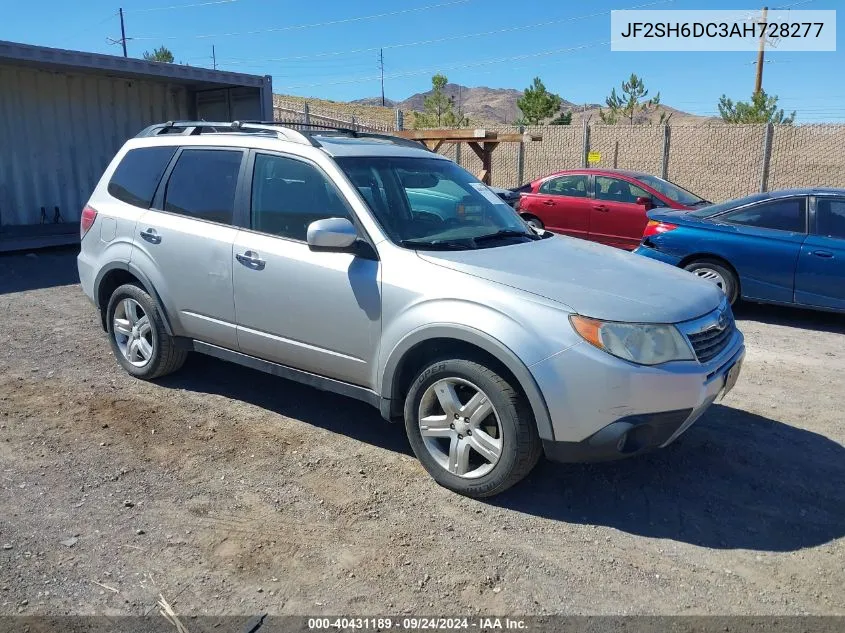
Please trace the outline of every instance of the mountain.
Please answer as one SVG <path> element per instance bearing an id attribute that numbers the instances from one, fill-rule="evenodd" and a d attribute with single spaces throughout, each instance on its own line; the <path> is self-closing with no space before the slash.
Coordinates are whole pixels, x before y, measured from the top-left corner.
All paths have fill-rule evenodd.
<path id="1" fill-rule="evenodd" d="M 523 94 L 522 90 L 481 87 L 469 87 L 450 83 L 445 86 L 444 91 L 470 120 L 470 126 L 511 125 L 522 115 L 516 103 Z M 373 97 L 355 100 L 348 103 L 326 102 L 332 108 L 346 111 L 360 117 L 392 123 L 393 117 L 392 108 L 398 108 L 405 111 L 405 125 L 411 127 L 413 121 L 411 113 L 424 111 L 424 99 L 431 94 L 430 90 L 414 94 L 403 101 L 385 100 L 386 107 L 381 108 L 381 97 Z M 719 117 L 706 117 L 693 114 L 660 104 L 649 116 L 637 115 L 634 123 L 659 123 L 661 114 L 671 116 L 670 123 L 676 125 L 720 122 Z M 595 103 L 579 104 L 563 99 L 561 110 L 573 112 L 572 125 L 581 125 L 586 117 L 591 123 L 600 123 L 599 110 L 604 105 Z M 316 104 L 317 100 L 309 98 L 309 103 Z"/>
<path id="2" fill-rule="evenodd" d="M 514 89 L 505 89 L 482 87 L 468 87 L 450 83 L 444 87 L 444 92 L 453 99 L 456 106 L 461 108 L 471 121 L 505 124 L 510 125 L 522 115 L 517 105 L 518 99 L 523 95 L 523 91 Z M 432 93 L 430 91 L 415 94 L 395 106 L 405 110 L 424 111 L 424 99 Z M 582 107 L 563 99 L 562 104 L 562 111 Z M 596 108 L 598 104 L 587 104 L 587 108 Z"/>
<path id="3" fill-rule="evenodd" d="M 381 106 L 394 108 L 397 107 L 397 102 L 393 100 L 385 98 L 383 105 L 381 97 L 370 97 L 368 98 L 359 99 L 348 102 L 355 105 L 372 106 Z"/>

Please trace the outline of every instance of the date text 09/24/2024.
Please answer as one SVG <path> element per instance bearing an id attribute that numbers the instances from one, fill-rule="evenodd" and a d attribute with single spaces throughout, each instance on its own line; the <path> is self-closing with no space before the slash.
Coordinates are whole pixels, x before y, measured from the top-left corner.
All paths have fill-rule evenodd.
<path id="1" fill-rule="evenodd" d="M 526 623 L 523 619 L 489 617 L 350 617 L 320 617 L 308 619 L 307 626 L 309 630 L 344 631 L 370 630 L 379 631 L 395 630 L 399 631 L 462 630 L 490 631 L 499 630 L 526 630 Z"/>

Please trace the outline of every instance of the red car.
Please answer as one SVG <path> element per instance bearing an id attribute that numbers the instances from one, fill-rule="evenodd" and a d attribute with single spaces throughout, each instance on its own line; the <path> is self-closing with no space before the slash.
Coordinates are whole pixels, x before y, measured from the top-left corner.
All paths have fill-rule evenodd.
<path id="1" fill-rule="evenodd" d="M 563 171 L 541 178 L 515 190 L 521 194 L 517 208 L 523 218 L 533 225 L 555 232 L 631 250 L 639 245 L 648 219 L 645 213 L 654 208 L 665 208 L 687 210 L 703 207 L 712 203 L 670 182 L 645 173 L 607 169 L 576 169 Z"/>

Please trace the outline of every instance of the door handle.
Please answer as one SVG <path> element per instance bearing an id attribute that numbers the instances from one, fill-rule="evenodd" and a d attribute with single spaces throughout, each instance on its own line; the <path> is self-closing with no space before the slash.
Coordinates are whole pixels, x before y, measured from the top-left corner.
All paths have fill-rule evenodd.
<path id="1" fill-rule="evenodd" d="M 828 251 L 820 250 L 815 250 L 817 251 L 812 251 L 811 254 L 819 257 L 826 258 L 832 258 L 834 254 Z"/>
<path id="2" fill-rule="evenodd" d="M 145 240 L 153 244 L 157 244 L 161 242 L 161 237 L 154 228 L 149 228 L 140 232 L 140 236 Z"/>
<path id="3" fill-rule="evenodd" d="M 554 206 L 555 204 L 556 203 L 552 200 L 545 200 L 543 203 L 544 205 L 549 206 Z"/>
<path id="4" fill-rule="evenodd" d="M 264 268 L 266 263 L 265 260 L 261 259 L 258 253 L 254 251 L 248 250 L 243 253 L 239 253 L 235 256 L 238 261 L 248 267 L 259 270 Z"/>
<path id="5" fill-rule="evenodd" d="M 610 210 L 607 206 L 603 205 L 595 205 L 592 207 L 596 210 L 603 212 L 607 212 Z"/>

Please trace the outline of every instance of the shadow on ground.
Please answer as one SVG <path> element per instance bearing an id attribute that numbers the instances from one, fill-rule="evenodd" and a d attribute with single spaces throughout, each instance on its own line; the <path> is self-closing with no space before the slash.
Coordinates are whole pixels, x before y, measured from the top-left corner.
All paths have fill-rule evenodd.
<path id="1" fill-rule="evenodd" d="M 657 538 L 665 538 L 711 548 L 791 551 L 822 544 L 845 535 L 845 447 L 821 435 L 734 408 L 717 405 L 672 446 L 649 455 L 624 461 L 589 465 L 560 465 L 542 462 L 525 483 L 492 500 L 494 504 L 525 513 L 561 521 L 608 526 L 628 533 Z"/>
<path id="2" fill-rule="evenodd" d="M 790 551 L 822 544 L 845 535 L 845 448 L 824 436 L 734 408 L 717 405 L 672 446 L 649 455 L 624 461 L 587 465 L 563 465 L 542 461 L 528 479 L 488 503 L 524 513 L 564 522 L 603 525 L 636 535 L 669 539 L 712 548 Z M 375 409 L 363 403 L 196 354 L 181 371 L 160 381 L 163 386 L 226 396 L 396 453 L 411 454 L 402 425 L 385 423 Z"/>
<path id="3" fill-rule="evenodd" d="M 811 330 L 845 334 L 845 315 L 838 313 L 825 312 L 806 309 L 755 303 L 742 302 L 733 307 L 736 318 L 740 320 L 750 320 L 775 325 Z"/>
<path id="4" fill-rule="evenodd" d="M 76 257 L 79 252 L 79 245 L 66 247 L 61 247 L 24 252 L 6 253 L 0 254 L 0 294 L 54 287 L 79 283 Z"/>
<path id="5" fill-rule="evenodd" d="M 412 455 L 405 433 L 403 425 L 386 423 L 374 407 L 356 400 L 320 390 L 200 354 L 191 354 L 185 366 L 178 372 L 157 381 L 161 386 L 203 393 L 211 393 L 246 402 L 281 415 L 391 451 Z"/>

